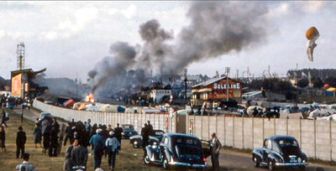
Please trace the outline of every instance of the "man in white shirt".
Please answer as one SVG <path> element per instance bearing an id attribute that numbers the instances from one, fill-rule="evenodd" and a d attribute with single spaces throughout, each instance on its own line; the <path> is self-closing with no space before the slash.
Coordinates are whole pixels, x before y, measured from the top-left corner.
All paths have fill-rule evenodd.
<path id="1" fill-rule="evenodd" d="M 109 136 L 106 140 L 105 145 L 108 151 L 108 163 L 111 168 L 112 171 L 114 170 L 115 166 L 116 155 L 117 155 L 120 145 L 120 143 L 118 139 L 116 137 L 113 131 L 111 131 L 109 132 Z"/>
<path id="2" fill-rule="evenodd" d="M 34 166 L 30 163 L 29 164 L 29 160 L 30 154 L 28 153 L 24 153 L 23 156 L 23 161 L 22 163 L 17 165 L 16 167 L 16 171 L 37 171 Z"/>

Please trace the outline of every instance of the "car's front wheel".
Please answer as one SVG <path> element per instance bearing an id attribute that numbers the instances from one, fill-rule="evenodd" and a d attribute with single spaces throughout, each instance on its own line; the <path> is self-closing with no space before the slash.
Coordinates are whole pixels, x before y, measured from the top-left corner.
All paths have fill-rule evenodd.
<path id="1" fill-rule="evenodd" d="M 135 141 L 133 143 L 133 148 L 137 148 L 138 147 L 138 143 L 139 142 Z"/>
<path id="2" fill-rule="evenodd" d="M 253 160 L 255 163 L 255 167 L 260 167 L 260 159 L 258 157 L 254 156 L 253 155 Z"/>
<path id="3" fill-rule="evenodd" d="M 150 164 L 150 160 L 148 155 L 146 155 L 146 157 L 144 159 L 144 164 L 149 165 Z"/>
<path id="4" fill-rule="evenodd" d="M 269 160 L 268 165 L 268 170 L 273 171 L 275 170 L 275 162 L 271 160 Z"/>

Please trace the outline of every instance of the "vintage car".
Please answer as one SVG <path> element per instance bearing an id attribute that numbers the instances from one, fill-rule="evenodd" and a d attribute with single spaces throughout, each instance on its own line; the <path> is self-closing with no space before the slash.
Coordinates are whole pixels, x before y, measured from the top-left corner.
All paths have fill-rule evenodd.
<path id="1" fill-rule="evenodd" d="M 129 139 L 131 136 L 138 135 L 138 132 L 134 130 L 134 126 L 130 124 L 124 124 L 122 125 L 121 125 L 123 130 L 122 134 L 122 138 L 127 139 Z"/>
<path id="2" fill-rule="evenodd" d="M 158 144 L 161 141 L 162 137 L 165 132 L 161 130 L 153 130 L 153 135 L 149 136 L 149 145 L 152 145 L 154 141 L 155 142 Z M 142 135 L 135 135 L 128 138 L 130 139 L 130 143 L 132 144 L 134 148 L 138 148 L 142 147 Z"/>
<path id="3" fill-rule="evenodd" d="M 166 169 L 173 167 L 178 168 L 186 168 L 199 169 L 203 169 L 207 167 L 206 158 L 208 156 L 205 156 L 202 148 L 202 144 L 201 140 L 194 136 L 185 134 L 173 133 L 164 134 L 160 144 L 154 143 L 146 147 L 146 151 L 147 153 L 144 159 L 144 163 L 148 165 L 148 164 L 152 164 L 161 166 Z"/>
<path id="4" fill-rule="evenodd" d="M 308 163 L 307 157 L 301 150 L 297 141 L 294 137 L 288 136 L 273 136 L 265 139 L 264 142 L 263 147 L 259 148 L 255 148 L 252 153 L 252 159 L 255 163 L 255 167 L 267 166 L 269 170 L 274 170 L 275 168 L 286 167 L 292 167 L 299 168 L 303 170 Z"/>

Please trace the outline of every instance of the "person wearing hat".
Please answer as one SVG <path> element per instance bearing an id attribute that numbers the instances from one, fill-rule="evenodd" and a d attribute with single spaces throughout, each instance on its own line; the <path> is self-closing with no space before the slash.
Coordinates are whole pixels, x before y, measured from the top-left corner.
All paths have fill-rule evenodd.
<path id="1" fill-rule="evenodd" d="M 220 150 L 222 147 L 222 146 L 216 135 L 216 133 L 214 133 L 211 135 L 212 139 L 210 141 L 210 148 L 211 156 L 212 166 L 213 170 L 219 170 L 219 156 Z"/>
<path id="2" fill-rule="evenodd" d="M 23 153 L 22 158 L 23 158 L 23 162 L 22 163 L 17 165 L 16 167 L 16 171 L 36 171 L 35 167 L 30 163 L 29 162 L 30 154 L 28 153 Z"/>
<path id="3" fill-rule="evenodd" d="M 26 134 L 23 130 L 22 126 L 19 126 L 16 139 L 16 148 L 17 146 L 16 153 L 16 158 L 20 158 L 19 157 L 21 151 L 21 157 L 22 159 L 24 152 L 25 154 L 25 148 L 26 138 Z"/>
<path id="4" fill-rule="evenodd" d="M 105 141 L 102 135 L 101 136 L 102 128 L 101 130 L 100 128 L 96 130 L 96 134 L 95 134 L 90 138 L 89 143 L 90 144 L 92 145 L 94 154 L 94 167 L 95 169 L 99 167 L 100 167 L 101 163 L 102 156 L 105 149 Z"/>
<path id="5" fill-rule="evenodd" d="M 120 145 L 119 141 L 116 137 L 114 132 L 112 131 L 110 131 L 109 134 L 109 136 L 106 141 L 105 144 L 106 147 L 108 152 L 108 162 L 109 166 L 111 169 L 113 171 L 115 167 L 115 164 L 116 156 L 119 150 L 118 150 Z"/>

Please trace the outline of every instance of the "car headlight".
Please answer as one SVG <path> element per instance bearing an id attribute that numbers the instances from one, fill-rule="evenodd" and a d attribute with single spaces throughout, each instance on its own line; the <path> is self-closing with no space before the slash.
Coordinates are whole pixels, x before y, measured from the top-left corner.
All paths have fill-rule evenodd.
<path id="1" fill-rule="evenodd" d="M 306 163 L 306 160 L 301 161 L 304 163 Z"/>

